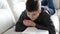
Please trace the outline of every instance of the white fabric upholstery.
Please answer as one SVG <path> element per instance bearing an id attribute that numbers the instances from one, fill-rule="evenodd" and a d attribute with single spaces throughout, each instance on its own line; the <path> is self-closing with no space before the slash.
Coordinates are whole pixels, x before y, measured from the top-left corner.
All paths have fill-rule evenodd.
<path id="1" fill-rule="evenodd" d="M 59 18 L 60 19 L 60 0 L 53 0 L 55 8 L 56 10 L 57 8 L 56 13 L 57 11 L 57 15 Z M 60 24 L 60 20 L 59 19 L 59 23 L 58 23 L 54 23 L 58 25 L 56 26 L 55 26 L 58 30 L 59 31 L 60 31 L 58 27 L 60 27 L 60 25 L 58 24 Z"/>
<path id="2" fill-rule="evenodd" d="M 48 34 L 50 33 L 46 30 L 39 30 L 33 27 L 30 27 L 25 30 L 26 31 L 20 32 L 15 32 L 15 25 L 14 27 L 2 34 Z M 57 31 L 56 34 L 59 34 Z"/>
<path id="3" fill-rule="evenodd" d="M 57 11 L 58 14 L 59 19 L 60 17 L 60 9 L 58 9 L 58 13 Z"/>
<path id="4" fill-rule="evenodd" d="M 57 32 L 59 32 L 59 19 L 57 15 L 55 14 L 51 16 L 51 20 L 52 20 Z"/>
<path id="5" fill-rule="evenodd" d="M 34 34 L 48 34 L 50 33 L 46 30 L 40 30 L 33 27 L 30 27 L 26 29 L 23 33 Z"/>
<path id="6" fill-rule="evenodd" d="M 14 27 L 5 32 L 4 34 L 23 34 L 20 32 L 15 32 L 15 25 Z"/>
<path id="7" fill-rule="evenodd" d="M 25 2 L 21 2 L 17 3 L 16 1 L 14 2 L 13 0 L 13 5 L 14 3 L 13 8 L 13 13 L 15 17 L 16 21 L 20 18 L 19 17 L 21 14 L 25 9 Z"/>
<path id="8" fill-rule="evenodd" d="M 12 16 L 8 10 L 4 9 L 0 9 L 0 34 L 4 32 L 9 28 L 14 25 L 14 22 Z"/>
<path id="9" fill-rule="evenodd" d="M 30 27 L 25 30 L 26 31 L 20 32 L 15 32 L 15 25 L 13 28 L 4 33 L 5 34 L 48 34 L 48 31 L 46 30 L 39 30 L 33 27 Z"/>
<path id="10" fill-rule="evenodd" d="M 53 0 L 53 1 L 55 8 L 55 9 L 59 9 L 60 8 L 59 4 L 60 0 Z"/>
<path id="11" fill-rule="evenodd" d="M 60 24 L 60 8 L 58 11 L 59 23 Z M 59 28 L 59 32 L 60 34 L 60 30 Z M 59 26 L 60 29 L 60 25 Z"/>

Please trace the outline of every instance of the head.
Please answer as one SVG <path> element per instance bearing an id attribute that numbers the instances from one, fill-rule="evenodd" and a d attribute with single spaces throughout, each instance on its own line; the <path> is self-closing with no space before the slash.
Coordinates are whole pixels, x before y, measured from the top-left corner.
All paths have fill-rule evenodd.
<path id="1" fill-rule="evenodd" d="M 40 13 L 39 4 L 39 0 L 27 0 L 26 4 L 26 8 L 28 16 L 32 18 L 36 18 L 36 16 Z"/>
<path id="2" fill-rule="evenodd" d="M 30 12 L 35 11 L 36 11 L 40 8 L 39 7 L 38 1 L 31 0 L 27 0 L 26 5 L 26 10 Z"/>

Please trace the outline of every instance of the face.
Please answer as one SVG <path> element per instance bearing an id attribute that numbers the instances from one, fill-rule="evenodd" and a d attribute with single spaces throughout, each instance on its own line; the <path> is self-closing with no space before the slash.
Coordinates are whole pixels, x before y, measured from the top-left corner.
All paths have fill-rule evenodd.
<path id="1" fill-rule="evenodd" d="M 34 0 L 37 1 L 38 1 L 39 7 L 40 8 L 36 11 L 30 11 L 32 12 L 27 11 L 27 15 L 31 20 L 35 20 L 39 15 L 39 14 L 41 11 L 40 12 L 41 8 L 41 5 L 39 0 Z"/>
<path id="2" fill-rule="evenodd" d="M 28 12 L 27 10 L 27 16 L 32 20 L 34 20 L 39 16 L 40 12 L 41 11 L 36 11 Z"/>

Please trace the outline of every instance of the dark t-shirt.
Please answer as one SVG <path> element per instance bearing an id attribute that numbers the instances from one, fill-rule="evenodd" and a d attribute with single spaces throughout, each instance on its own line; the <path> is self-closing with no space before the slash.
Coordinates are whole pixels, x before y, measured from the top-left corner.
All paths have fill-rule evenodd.
<path id="1" fill-rule="evenodd" d="M 33 21 L 38 25 L 34 26 L 38 29 L 49 30 L 50 32 L 50 30 L 55 33 L 55 29 L 53 24 L 50 18 L 50 15 L 44 11 L 43 10 L 36 20 Z M 23 31 L 28 27 L 23 24 L 23 20 L 26 19 L 31 20 L 27 15 L 26 11 L 22 12 L 22 13 L 19 19 L 16 24 L 15 31 L 17 32 L 21 32 Z"/>

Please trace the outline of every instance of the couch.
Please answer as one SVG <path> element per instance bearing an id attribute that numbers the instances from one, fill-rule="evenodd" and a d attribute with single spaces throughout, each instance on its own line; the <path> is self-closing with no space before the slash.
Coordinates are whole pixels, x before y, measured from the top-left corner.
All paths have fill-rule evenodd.
<path id="1" fill-rule="evenodd" d="M 18 20 L 20 15 L 21 15 L 22 11 L 26 10 L 25 9 L 25 3 L 23 2 L 19 2 L 19 4 L 17 0 L 14 1 L 16 2 L 12 1 L 14 2 L 10 2 L 13 0 L 7 0 L 7 4 L 8 2 L 9 6 L 7 6 L 11 8 L 9 9 L 0 9 L 0 34 L 48 34 L 50 33 L 46 30 L 39 30 L 33 27 L 31 27 L 27 28 L 24 32 L 15 32 L 15 25 Z M 51 16 L 51 20 L 52 20 L 55 26 L 56 30 L 56 34 L 60 33 L 59 32 L 59 19 L 60 15 L 58 14 L 60 13 L 59 10 L 60 12 L 59 6 L 60 8 L 59 4 L 59 0 L 58 1 L 58 2 L 55 0 L 54 0 L 54 4 L 56 13 L 55 14 Z M 12 3 L 12 4 L 11 5 L 11 3 Z M 13 8 L 12 9 L 12 7 L 13 7 Z M 11 11 L 10 12 L 10 10 L 11 10 Z"/>

